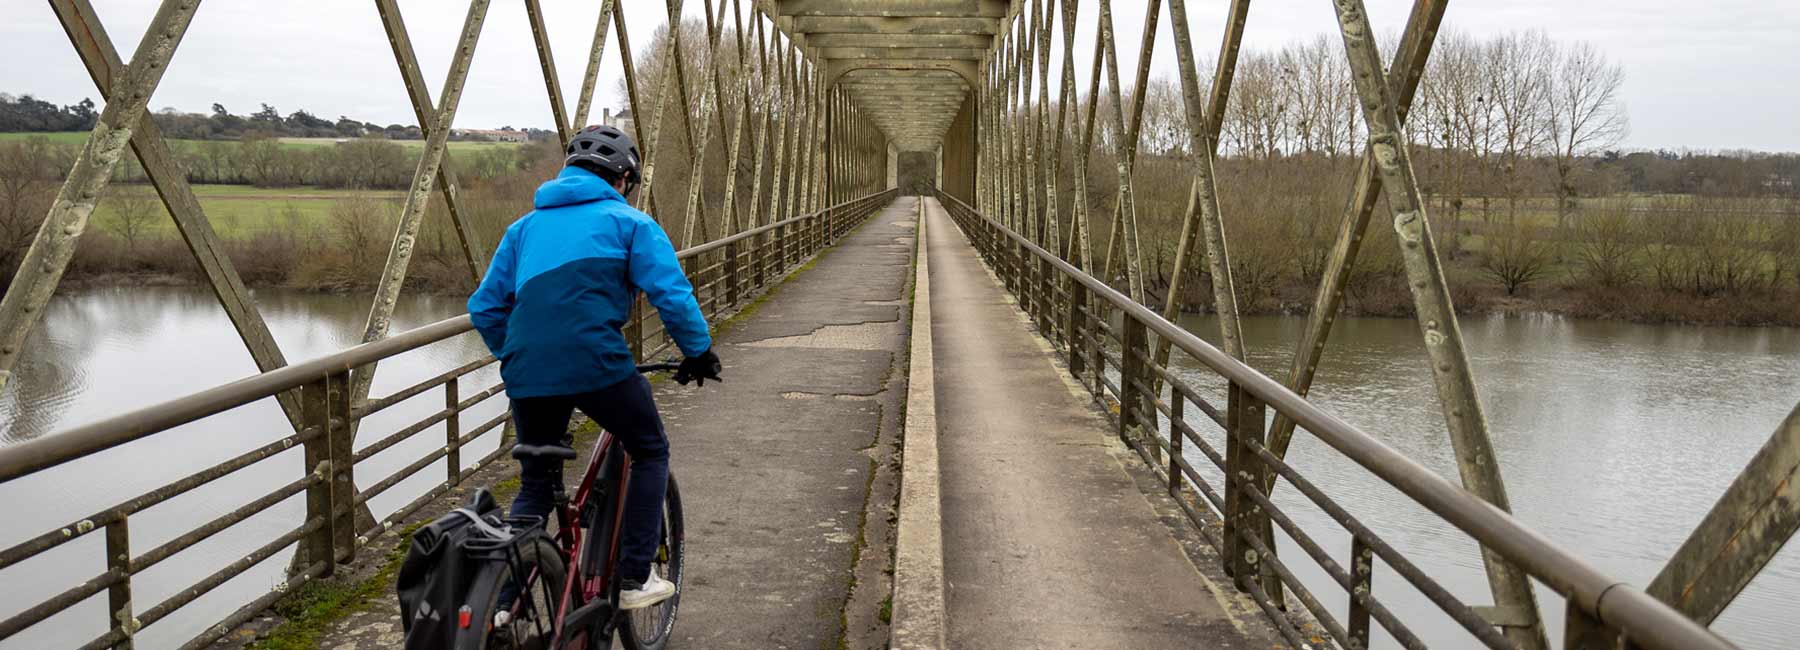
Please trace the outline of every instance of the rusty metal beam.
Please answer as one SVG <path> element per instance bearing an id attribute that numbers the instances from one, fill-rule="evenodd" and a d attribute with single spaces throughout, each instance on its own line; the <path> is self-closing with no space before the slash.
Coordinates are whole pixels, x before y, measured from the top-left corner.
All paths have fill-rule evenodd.
<path id="1" fill-rule="evenodd" d="M 1361 0 L 1337 0 L 1333 3 L 1369 136 L 1369 147 L 1394 214 L 1394 225 L 1437 392 L 1447 422 L 1464 487 L 1504 512 L 1510 512 L 1510 505 L 1456 317 L 1452 299 L 1430 230 L 1427 214 L 1411 164 L 1406 137 L 1398 115 L 1396 94 L 1389 84 L 1364 4 Z M 1527 650 L 1549 647 L 1529 578 L 1517 564 L 1491 549 L 1483 546 L 1483 557 L 1496 605 L 1529 618 L 1530 626 L 1506 626 L 1507 638 Z"/>
<path id="2" fill-rule="evenodd" d="M 621 55 L 620 58 L 629 106 L 634 118 L 632 122 L 634 139 L 637 143 L 640 150 L 641 160 L 648 161 L 652 159 L 651 138 L 646 136 L 646 128 L 647 116 L 643 109 L 637 84 L 634 57 L 629 55 Z M 623 10 L 613 12 L 613 20 L 618 36 L 621 52 L 628 53 L 633 51 L 630 45 L 628 30 Z M 648 193 L 641 191 L 640 198 Z"/>
<path id="3" fill-rule="evenodd" d="M 429 128 L 425 129 L 428 138 L 414 174 L 383 272 L 379 280 L 362 338 L 363 343 L 385 338 L 390 328 L 392 316 L 409 269 L 426 206 L 429 200 L 432 180 L 439 170 L 446 150 L 450 128 L 459 104 L 471 61 L 489 5 L 490 0 L 471 0 L 459 39 L 438 104 L 438 110 Z M 350 398 L 353 404 L 366 401 L 377 366 L 372 364 L 356 370 L 352 380 Z"/>
<path id="4" fill-rule="evenodd" d="M 1001 0 L 887 0 L 880 2 L 848 2 L 844 0 L 783 0 L 773 4 L 782 17 L 830 16 L 887 17 L 975 17 L 996 19 L 1006 17 L 1009 11 L 1008 2 Z"/>
<path id="5" fill-rule="evenodd" d="M 761 127 L 755 131 L 751 157 L 755 160 L 752 172 L 752 191 L 750 201 L 750 223 L 753 228 L 773 221 L 764 201 L 764 163 L 771 157 L 769 138 L 775 126 L 774 118 L 775 112 L 769 104 L 773 102 L 758 102 L 763 104 Z M 752 12 L 756 30 L 756 39 L 758 63 L 758 86 L 765 97 L 777 91 L 770 81 L 771 53 L 772 47 L 765 45 L 765 21 L 758 10 Z M 764 280 L 761 273 L 764 266 L 758 257 L 757 262 L 757 281 L 760 286 Z M 773 55 L 779 58 L 779 51 Z"/>
<path id="6" fill-rule="evenodd" d="M 739 0 L 733 0 L 734 33 L 736 37 L 739 76 L 738 83 L 734 90 L 740 98 L 740 110 L 733 112 L 730 141 L 727 148 L 726 160 L 728 175 L 722 208 L 725 222 L 723 235 L 728 235 L 743 231 L 749 227 L 741 216 L 743 211 L 737 203 L 737 194 L 741 169 L 743 136 L 746 128 L 754 128 L 750 98 L 754 92 L 753 79 L 748 64 L 744 21 Z M 737 261 L 733 258 L 728 261 L 734 265 Z M 752 21 L 757 19 L 753 9 Z"/>
<path id="7" fill-rule="evenodd" d="M 808 33 L 807 46 L 817 48 L 856 48 L 975 49 L 984 50 L 992 44 L 993 37 L 986 35 L 892 33 L 855 33 L 851 34 L 829 33 Z"/>
<path id="8" fill-rule="evenodd" d="M 1055 177 L 1059 176 L 1066 132 L 1065 128 L 1077 101 L 1075 96 L 1074 55 L 1075 51 L 1074 26 L 1078 12 L 1078 0 L 1061 0 L 1062 32 L 1063 52 L 1058 100 L 1058 113 L 1056 123 L 1052 132 L 1054 137 L 1050 156 L 1052 173 L 1050 190 L 1054 192 Z M 1085 187 L 1074 190 L 1071 215 L 1079 214 L 1079 209 L 1076 205 L 1085 200 Z M 1067 260 L 1070 256 L 1060 240 L 1050 250 Z M 1060 204 L 1053 199 L 1050 203 L 1056 224 L 1060 228 L 1061 216 L 1056 211 Z M 1080 225 L 1072 223 L 1069 238 L 1071 244 L 1076 238 Z M 1076 349 L 1073 343 L 1069 343 L 1071 349 Z"/>
<path id="9" fill-rule="evenodd" d="M 938 34 L 995 35 L 1000 31 L 998 21 L 989 18 L 947 17 L 822 16 L 809 16 L 798 16 L 792 23 L 792 28 L 815 39 L 824 34 Z M 815 40 L 812 45 L 820 45 Z"/>
<path id="10" fill-rule="evenodd" d="M 787 159 L 792 146 L 792 118 L 795 108 L 794 96 L 795 88 L 792 72 L 797 50 L 790 39 L 776 51 L 779 93 L 777 99 L 779 109 L 776 130 L 771 136 L 775 138 L 774 171 L 771 179 L 769 199 L 769 210 L 775 221 L 789 217 L 784 201 L 783 183 L 788 169 Z"/>
<path id="11" fill-rule="evenodd" d="M 524 0 L 529 23 L 543 74 L 560 144 L 566 147 L 572 133 L 560 84 L 560 78 L 556 72 L 554 56 L 544 23 L 539 0 Z"/>
<path id="12" fill-rule="evenodd" d="M 586 127 L 589 113 L 605 48 L 609 26 L 615 9 L 614 0 L 602 0 L 601 6 L 590 51 L 588 63 L 583 79 L 582 89 L 577 99 L 577 107 L 574 119 L 571 126 L 574 130 Z"/>
<path id="13" fill-rule="evenodd" d="M 1794 486 L 1800 483 L 1800 406 L 1795 407 L 1646 589 L 1649 594 L 1705 626 L 1711 624 L 1800 529 L 1800 502 L 1792 497 Z"/>
<path id="14" fill-rule="evenodd" d="M 158 193 L 200 269 L 259 370 L 264 372 L 285 366 L 287 362 L 217 234 L 154 121 L 140 117 L 130 143 L 146 175 Z M 97 87 L 104 92 L 125 76 L 126 67 L 89 0 L 55 0 L 50 4 Z M 297 425 L 301 418 L 298 396 L 289 390 L 276 396 L 290 424 Z"/>
<path id="15" fill-rule="evenodd" d="M 1241 333 L 1241 324 L 1222 213 L 1217 196 L 1215 169 L 1215 157 L 1223 116 L 1208 115 L 1202 106 L 1185 0 L 1170 0 L 1171 24 L 1177 51 L 1179 74 L 1188 124 L 1202 127 L 1189 129 L 1189 146 L 1194 159 L 1194 179 L 1191 184 L 1189 205 L 1184 220 L 1163 311 L 1163 317 L 1174 321 L 1179 316 L 1182 284 L 1193 255 L 1197 233 L 1204 232 L 1209 276 L 1212 284 L 1215 311 L 1218 315 L 1222 346 L 1227 353 L 1240 360 L 1246 358 Z M 1234 0 L 1227 14 L 1228 20 L 1208 105 L 1222 112 L 1227 103 L 1250 0 Z M 1156 363 L 1167 364 L 1170 352 L 1170 342 L 1159 339 L 1156 349 Z"/>
<path id="16" fill-rule="evenodd" d="M 31 332 L 59 284 L 103 190 L 129 142 L 149 100 L 163 76 L 198 7 L 198 0 L 163 0 L 122 77 L 110 87 L 106 104 L 36 235 L 0 305 L 0 389 L 4 388 Z"/>
<path id="17" fill-rule="evenodd" d="M 1106 68 L 1112 101 L 1115 133 L 1122 134 L 1117 142 L 1119 187 L 1115 200 L 1116 209 L 1110 233 L 1104 274 L 1111 277 L 1113 271 L 1112 256 L 1115 250 L 1120 251 L 1130 294 L 1136 300 L 1142 302 L 1147 299 L 1141 265 L 1141 256 L 1135 212 L 1134 169 L 1145 98 L 1149 68 L 1154 52 L 1156 23 L 1160 13 L 1160 0 L 1148 0 L 1139 54 L 1139 62 L 1130 109 L 1131 117 L 1127 120 L 1122 112 L 1125 108 L 1120 95 L 1116 46 L 1113 42 L 1113 27 L 1109 0 L 1100 0 L 1101 10 L 1100 33 L 1107 42 Z"/>
<path id="18" fill-rule="evenodd" d="M 923 61 L 934 60 L 978 60 L 985 55 L 985 50 L 978 48 L 924 48 L 902 47 L 824 47 L 817 50 L 818 55 L 824 59 L 845 59 L 849 60 L 886 59 Z"/>
<path id="19" fill-rule="evenodd" d="M 870 70 L 887 70 L 911 72 L 942 71 L 957 74 L 972 86 L 979 83 L 982 75 L 980 68 L 976 61 L 955 59 L 909 59 L 875 58 L 873 59 L 844 59 L 823 61 L 828 83 L 833 83 L 839 78 L 853 71 Z"/>
<path id="20" fill-rule="evenodd" d="M 425 82 L 409 35 L 395 0 L 376 0 L 375 4 L 400 69 L 401 75 L 423 135 L 430 137 L 426 129 L 432 128 L 436 111 Z M 487 266 L 487 248 L 482 245 L 479 234 L 470 222 L 457 197 L 458 187 L 454 173 L 448 166 L 441 166 L 435 180 L 458 237 L 458 241 L 473 278 L 478 283 Z"/>
<path id="21" fill-rule="evenodd" d="M 1350 206 L 1341 220 L 1333 248 L 1329 254 L 1306 326 L 1291 363 L 1287 386 L 1300 395 L 1308 394 L 1332 327 L 1343 303 L 1343 294 L 1382 189 L 1381 178 L 1376 172 L 1369 151 L 1365 151 Z M 1404 122 L 1409 113 L 1449 0 L 1424 0 L 1415 4 L 1390 70 L 1399 72 L 1390 76 L 1389 83 L 1394 86 L 1397 116 Z M 1269 449 L 1278 456 L 1284 456 L 1293 436 L 1295 424 L 1290 417 L 1278 414 L 1270 430 Z"/>
<path id="22" fill-rule="evenodd" d="M 718 46 L 721 41 L 722 30 L 712 10 L 711 0 L 702 0 L 702 6 L 707 32 L 710 67 L 710 83 L 702 92 L 711 92 L 712 101 L 708 103 L 703 95 L 700 110 L 701 131 L 690 166 L 688 190 L 682 235 L 676 243 L 677 248 L 684 248 L 694 244 L 697 229 L 700 241 L 707 241 L 709 237 L 705 214 L 701 209 L 701 199 L 706 161 L 713 135 L 713 120 L 707 119 L 709 113 L 717 115 L 720 122 L 720 131 L 724 131 L 723 116 L 728 109 L 726 96 L 722 93 Z M 721 0 L 718 7 L 721 19 L 725 6 L 725 1 Z"/>

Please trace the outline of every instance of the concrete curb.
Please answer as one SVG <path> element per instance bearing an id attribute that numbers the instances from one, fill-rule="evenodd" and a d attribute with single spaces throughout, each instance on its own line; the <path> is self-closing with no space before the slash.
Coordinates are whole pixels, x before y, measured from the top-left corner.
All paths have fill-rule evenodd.
<path id="1" fill-rule="evenodd" d="M 903 460 L 895 551 L 895 568 L 890 647 L 897 650 L 945 648 L 947 632 L 938 452 L 927 246 L 925 228 L 925 198 L 921 197 L 915 237 L 916 259 L 904 432 Z"/>

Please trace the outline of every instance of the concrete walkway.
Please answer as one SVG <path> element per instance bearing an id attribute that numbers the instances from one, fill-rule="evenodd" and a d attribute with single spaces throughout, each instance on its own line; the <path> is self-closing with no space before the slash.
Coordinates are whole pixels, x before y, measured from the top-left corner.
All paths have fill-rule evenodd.
<path id="1" fill-rule="evenodd" d="M 899 398 L 905 394 L 906 308 L 917 215 L 916 200 L 903 198 L 874 216 L 717 338 L 726 382 L 701 388 L 666 387 L 657 397 L 672 441 L 672 469 L 684 493 L 690 566 L 673 648 L 819 649 L 876 647 L 858 641 L 865 638 L 886 640 L 877 614 L 889 591 L 885 570 L 890 551 L 886 541 L 895 488 L 893 456 L 899 428 Z"/>
<path id="2" fill-rule="evenodd" d="M 936 390 L 949 647 L 960 649 L 1073 648 L 1092 649 L 1279 648 L 1265 622 L 1244 614 L 1228 583 L 1196 568 L 1178 535 L 1185 524 L 1169 525 L 1145 490 L 1155 491 L 1141 462 L 1109 434 L 1111 428 L 1087 394 L 1071 382 L 952 221 L 929 199 L 925 210 Z"/>
<path id="3" fill-rule="evenodd" d="M 658 382 L 656 396 L 672 445 L 672 471 L 680 485 L 687 529 L 687 575 L 672 647 L 687 649 L 873 649 L 887 646 L 882 602 L 890 595 L 891 523 L 898 482 L 896 457 L 908 333 L 906 321 L 918 200 L 903 197 L 875 215 L 726 326 L 715 337 L 726 381 L 701 388 Z M 390 583 L 385 592 L 323 633 L 316 646 L 336 650 L 368 650 L 400 647 L 401 630 Z M 517 464 L 505 459 L 471 483 L 495 482 L 516 476 Z M 247 629 L 220 646 L 236 648 L 257 635 Z M 463 499 L 460 491 L 424 513 L 438 513 Z M 587 446 L 577 445 L 583 455 L 570 468 L 586 465 Z M 400 541 L 383 539 L 375 543 L 390 548 Z"/>

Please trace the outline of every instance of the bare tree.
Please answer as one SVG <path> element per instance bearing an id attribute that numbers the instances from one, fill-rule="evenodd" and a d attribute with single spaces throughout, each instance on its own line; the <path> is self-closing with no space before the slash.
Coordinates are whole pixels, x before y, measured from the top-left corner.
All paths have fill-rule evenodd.
<path id="1" fill-rule="evenodd" d="M 1180 156 L 1185 155 L 1188 142 L 1185 107 L 1179 90 L 1173 81 L 1166 77 L 1157 77 L 1149 81 L 1145 97 L 1143 121 L 1139 134 L 1140 154 Z"/>
<path id="2" fill-rule="evenodd" d="M 1549 91 L 1549 82 L 1556 59 L 1556 46 L 1542 31 L 1507 34 L 1487 44 L 1485 68 L 1489 99 L 1494 103 L 1501 148 L 1498 167 L 1504 179 L 1503 190 L 1508 201 L 1509 217 L 1516 218 L 1518 201 L 1522 191 L 1519 180 L 1525 161 L 1543 150 L 1548 134 L 1545 94 Z"/>
<path id="3" fill-rule="evenodd" d="M 56 163 L 49 142 L 44 138 L 32 138 L 24 141 L 0 143 L 0 279 L 8 283 L 44 220 L 58 188 Z"/>
<path id="4" fill-rule="evenodd" d="M 1588 281 L 1599 286 L 1613 288 L 1627 286 L 1637 281 L 1642 271 L 1642 257 L 1644 253 L 1643 222 L 1633 211 L 1629 200 L 1613 200 L 1583 215 L 1576 227 L 1574 248 L 1576 259 Z"/>
<path id="5" fill-rule="evenodd" d="M 1553 270 L 1555 262 L 1554 256 L 1548 244 L 1535 238 L 1529 225 L 1512 221 L 1506 225 L 1488 230 L 1485 249 L 1480 266 L 1483 272 L 1503 287 L 1508 295 L 1516 295 L 1519 290 L 1544 278 Z"/>
<path id="6" fill-rule="evenodd" d="M 387 203 L 370 198 L 356 197 L 338 201 L 332 207 L 330 217 L 334 233 L 338 236 L 340 245 L 350 254 L 350 272 L 357 273 L 373 267 L 373 262 L 381 257 L 380 246 L 393 231 L 394 212 Z"/>
<path id="7" fill-rule="evenodd" d="M 1763 289 L 1766 279 L 1762 247 L 1767 239 L 1766 222 L 1758 217 L 1738 210 L 1734 199 L 1716 198 L 1700 198 L 1693 201 L 1694 218 L 1704 224 L 1701 237 L 1689 243 L 1697 249 L 1698 271 L 1691 291 L 1698 295 L 1738 295 Z"/>
<path id="8" fill-rule="evenodd" d="M 355 189 L 399 186 L 411 175 L 416 157 L 399 144 L 380 138 L 362 137 L 336 145 L 337 168 L 330 170 L 328 175 L 337 177 L 344 186 Z"/>
<path id="9" fill-rule="evenodd" d="M 1262 159 L 1272 158 L 1281 152 L 1288 134 L 1287 106 L 1282 93 L 1283 72 L 1276 57 L 1267 53 L 1247 52 L 1240 56 L 1226 119 L 1224 140 L 1232 145 L 1232 152 L 1238 155 Z"/>
<path id="10" fill-rule="evenodd" d="M 1566 224 L 1574 187 L 1571 177 L 1578 159 L 1621 142 L 1629 131 L 1628 119 L 1620 97 L 1624 76 L 1622 68 L 1589 43 L 1581 42 L 1563 51 L 1556 62 L 1544 99 L 1556 179 L 1558 228 Z"/>
<path id="11" fill-rule="evenodd" d="M 1468 195 L 1480 186 L 1480 177 L 1492 155 L 1495 140 L 1492 115 L 1495 103 L 1488 99 L 1489 88 L 1483 81 L 1484 52 L 1482 45 L 1464 32 L 1448 31 L 1439 37 L 1420 88 L 1421 100 L 1409 119 L 1410 131 L 1437 149 L 1441 162 L 1436 185 L 1440 193 L 1447 193 L 1451 223 L 1451 249 L 1453 253 L 1460 248 L 1461 223 Z"/>
<path id="12" fill-rule="evenodd" d="M 241 140 L 236 156 L 242 169 L 253 184 L 263 187 L 271 187 L 285 183 L 287 179 L 282 168 L 282 159 L 280 145 L 272 138 L 265 134 L 253 132 L 245 134 Z"/>
<path id="13" fill-rule="evenodd" d="M 1711 234 L 1703 221 L 1692 216 L 1687 200 L 1665 197 L 1651 201 L 1645 215 L 1644 231 L 1650 242 L 1646 247 L 1647 262 L 1658 288 L 1667 291 L 1684 290 L 1694 285 L 1701 265 L 1699 249 L 1695 244 Z"/>
<path id="14" fill-rule="evenodd" d="M 154 222 L 165 214 L 160 201 L 152 195 L 136 192 L 121 192 L 113 197 L 113 213 L 109 224 L 114 233 L 123 239 L 128 253 L 136 251 L 136 244 Z"/>
<path id="15" fill-rule="evenodd" d="M 1770 218 L 1774 221 L 1771 227 L 1771 250 L 1774 263 L 1772 269 L 1772 288 L 1780 289 L 1782 284 L 1792 280 L 1800 290 L 1800 208 L 1789 202 L 1785 209 Z"/>
<path id="16" fill-rule="evenodd" d="M 1296 151 L 1322 153 L 1331 158 L 1353 151 L 1358 139 L 1360 112 L 1347 64 L 1340 47 L 1322 35 L 1310 41 L 1285 48 L 1279 57 L 1285 71 L 1293 125 L 1290 129 L 1298 139 Z"/>

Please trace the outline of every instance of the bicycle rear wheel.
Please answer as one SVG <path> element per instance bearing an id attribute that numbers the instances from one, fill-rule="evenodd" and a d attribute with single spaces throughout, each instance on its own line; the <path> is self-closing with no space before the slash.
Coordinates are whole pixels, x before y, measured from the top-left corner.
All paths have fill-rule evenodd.
<path id="1" fill-rule="evenodd" d="M 483 605 L 471 611 L 472 627 L 480 632 L 471 636 L 473 643 L 459 643 L 459 647 L 475 650 L 549 650 L 549 641 L 553 634 L 558 603 L 566 576 L 565 562 L 556 546 L 547 538 L 539 537 L 531 544 L 519 549 L 523 583 L 503 611 L 501 602 L 504 590 L 516 579 L 511 563 L 502 565 L 472 591 L 472 601 Z M 496 615 L 504 611 L 505 624 L 497 624 Z"/>
<path id="2" fill-rule="evenodd" d="M 652 564 L 658 574 L 675 585 L 674 595 L 657 605 L 631 611 L 621 619 L 620 636 L 623 646 L 629 650 L 665 650 L 672 635 L 672 630 L 678 611 L 684 574 L 684 530 L 680 497 L 675 479 L 671 474 L 665 497 L 662 539 Z"/>

